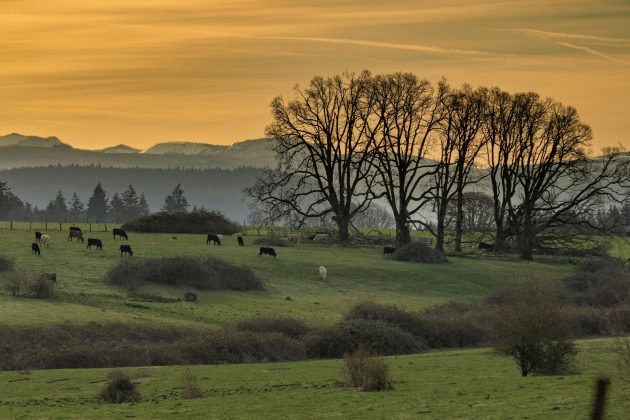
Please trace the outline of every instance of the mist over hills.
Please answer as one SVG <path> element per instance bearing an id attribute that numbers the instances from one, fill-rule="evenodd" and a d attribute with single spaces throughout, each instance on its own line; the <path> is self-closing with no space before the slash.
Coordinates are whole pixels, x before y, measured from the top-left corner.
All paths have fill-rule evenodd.
<path id="1" fill-rule="evenodd" d="M 88 150 L 75 148 L 63 142 L 58 137 L 48 137 L 28 136 L 14 133 L 0 137 L 0 169 L 57 165 L 99 165 L 107 167 L 128 168 L 213 168 L 263 167 L 275 165 L 274 154 L 271 148 L 272 140 L 268 138 L 249 140 L 235 143 L 230 146 L 188 142 L 167 142 L 157 144 L 144 151 L 122 144 L 100 150 Z"/>

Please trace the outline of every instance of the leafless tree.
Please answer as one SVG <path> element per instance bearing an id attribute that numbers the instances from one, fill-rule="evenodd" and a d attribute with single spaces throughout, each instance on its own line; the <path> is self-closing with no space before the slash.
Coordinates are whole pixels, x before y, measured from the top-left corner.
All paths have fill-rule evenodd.
<path id="1" fill-rule="evenodd" d="M 274 218 L 292 214 L 304 220 L 321 217 L 330 213 L 338 228 L 339 241 L 349 240 L 349 225 L 351 218 L 369 204 L 372 198 L 369 193 L 374 180 L 373 166 L 374 154 L 370 152 L 374 143 L 368 128 L 374 96 L 371 87 L 372 77 L 368 71 L 358 75 L 345 74 L 327 78 L 315 77 L 305 89 L 295 86 L 295 99 L 285 103 L 282 97 L 275 98 L 271 104 L 273 120 L 266 133 L 275 139 L 274 149 L 278 157 L 278 167 L 274 170 L 267 170 L 254 186 L 245 190 L 246 194 L 254 200 L 267 206 Z M 377 120 L 371 128 L 379 126 Z"/>
<path id="2" fill-rule="evenodd" d="M 356 213 L 352 219 L 352 224 L 357 227 L 366 228 L 383 229 L 392 227 L 394 224 L 394 219 L 390 212 L 385 208 L 373 201 L 369 206 L 363 209 L 363 211 Z"/>
<path id="3" fill-rule="evenodd" d="M 372 137 L 376 138 L 376 155 L 378 159 L 374 168 L 378 177 L 373 189 L 377 196 L 382 195 L 388 202 L 395 220 L 397 244 L 402 245 L 410 243 L 410 233 L 407 227 L 413 216 L 428 202 L 427 187 L 422 183 L 435 171 L 436 163 L 426 157 L 431 147 L 432 138 L 443 115 L 443 97 L 447 90 L 446 83 L 440 82 L 435 89 L 429 81 L 420 79 L 411 73 L 396 73 L 376 77 L 374 82 L 375 100 L 373 109 L 379 123 L 371 126 Z"/>
<path id="4" fill-rule="evenodd" d="M 492 229 L 494 225 L 494 220 L 492 215 L 494 202 L 491 196 L 481 192 L 464 192 L 462 196 L 462 230 L 465 232 L 475 232 L 486 231 Z M 458 212 L 457 201 L 452 201 L 447 208 L 447 227 L 454 227 Z"/>

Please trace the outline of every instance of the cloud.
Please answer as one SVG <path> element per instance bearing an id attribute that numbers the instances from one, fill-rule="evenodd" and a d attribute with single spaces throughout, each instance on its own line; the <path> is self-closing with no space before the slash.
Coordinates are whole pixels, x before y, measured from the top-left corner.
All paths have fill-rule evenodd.
<path id="1" fill-rule="evenodd" d="M 377 41 L 354 39 L 318 37 L 279 36 L 277 37 L 265 37 L 265 39 L 276 40 L 301 41 L 306 42 L 326 43 L 352 45 L 379 48 L 401 50 L 408 50 L 436 54 L 454 56 L 485 57 L 490 56 L 490 53 L 483 51 L 445 48 L 426 45 L 410 44 L 396 43 Z"/>
<path id="2" fill-rule="evenodd" d="M 600 52 L 594 49 L 587 47 L 573 44 L 565 42 L 558 42 L 558 46 L 559 45 L 569 48 L 578 50 L 583 51 L 591 55 L 606 59 L 607 60 L 622 64 L 628 65 L 629 63 L 625 61 Z"/>
<path id="3" fill-rule="evenodd" d="M 600 36 L 569 33 L 555 32 L 532 29 L 524 28 L 515 28 L 510 31 L 520 32 L 540 36 L 547 38 L 557 38 L 587 41 L 594 43 L 598 45 L 611 46 L 630 47 L 630 38 L 622 38 L 604 37 Z"/>

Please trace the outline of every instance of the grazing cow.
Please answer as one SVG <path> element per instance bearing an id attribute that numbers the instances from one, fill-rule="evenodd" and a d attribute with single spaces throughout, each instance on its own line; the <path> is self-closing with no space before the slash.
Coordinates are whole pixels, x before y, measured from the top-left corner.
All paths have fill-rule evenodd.
<path id="1" fill-rule="evenodd" d="M 125 231 L 126 230 L 115 228 L 113 230 L 113 237 L 115 240 L 118 235 L 120 239 L 124 240 L 128 240 L 128 236 Z"/>
<path id="2" fill-rule="evenodd" d="M 103 244 L 102 246 L 102 242 L 100 239 L 92 238 L 88 238 L 88 241 L 87 248 L 91 250 L 92 246 L 96 247 L 97 250 L 102 250 Z"/>
<path id="3" fill-rule="evenodd" d="M 49 235 L 43 234 L 41 237 L 40 241 L 40 245 L 42 245 L 46 247 L 49 247 L 51 240 Z"/>
<path id="4" fill-rule="evenodd" d="M 298 234 L 287 234 L 287 239 L 289 242 L 298 243 L 299 238 Z"/>
<path id="5" fill-rule="evenodd" d="M 82 243 L 84 242 L 84 238 L 82 232 L 79 230 L 70 230 L 69 232 L 68 241 L 70 241 L 72 242 L 74 238 L 75 238 Z"/>
<path id="6" fill-rule="evenodd" d="M 231 236 L 238 237 L 242 237 L 243 235 L 243 233 L 242 232 L 239 232 L 235 233 Z"/>
<path id="7" fill-rule="evenodd" d="M 80 227 L 72 226 L 70 227 L 69 228 L 70 231 L 74 231 L 81 232 L 81 228 Z"/>
<path id="8" fill-rule="evenodd" d="M 219 235 L 208 234 L 207 236 L 207 240 L 206 242 L 208 245 L 212 243 L 213 244 L 215 244 L 219 246 L 221 245 L 220 238 L 217 236 Z"/>
<path id="9" fill-rule="evenodd" d="M 237 236 L 237 240 L 238 246 L 244 246 L 244 241 L 242 236 Z"/>
<path id="10" fill-rule="evenodd" d="M 35 238 L 37 243 L 41 243 L 40 242 L 42 236 L 42 233 L 38 231 L 36 232 L 35 233 Z"/>
<path id="11" fill-rule="evenodd" d="M 130 256 L 133 256 L 133 252 L 130 245 L 120 245 L 120 249 L 121 255 L 122 257 L 125 253 L 126 254 Z"/>
<path id="12" fill-rule="evenodd" d="M 319 233 L 321 234 L 317 234 L 313 237 L 313 241 L 316 242 L 326 242 L 330 240 L 330 234 L 325 233 L 323 234 Z"/>
<path id="13" fill-rule="evenodd" d="M 322 281 L 326 281 L 327 279 L 327 270 L 322 264 L 319 268 L 319 271 L 320 277 Z"/>
<path id="14" fill-rule="evenodd" d="M 39 245 L 35 242 L 33 242 L 31 247 L 33 254 L 40 255 L 41 255 L 40 249 Z"/>
<path id="15" fill-rule="evenodd" d="M 385 246 L 383 250 L 383 254 L 384 256 L 393 255 L 396 251 L 397 250 L 395 247 Z"/>
<path id="16" fill-rule="evenodd" d="M 263 255 L 268 255 L 275 258 L 277 255 L 274 248 L 268 247 L 260 247 L 259 254 L 258 256 L 260 257 Z"/>
<path id="17" fill-rule="evenodd" d="M 493 251 L 494 249 L 494 244 L 484 243 L 486 242 L 480 242 L 478 245 L 478 249 L 482 250 Z"/>

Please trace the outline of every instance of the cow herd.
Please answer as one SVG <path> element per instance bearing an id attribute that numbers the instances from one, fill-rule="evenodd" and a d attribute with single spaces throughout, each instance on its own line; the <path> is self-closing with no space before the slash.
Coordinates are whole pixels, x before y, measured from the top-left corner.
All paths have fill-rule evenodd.
<path id="1" fill-rule="evenodd" d="M 35 242 L 32 243 L 31 248 L 33 254 L 41 255 L 41 250 L 40 246 L 48 248 L 51 242 L 50 236 L 38 231 L 35 234 Z M 75 240 L 78 242 L 84 243 L 84 238 L 83 233 L 80 227 L 72 226 L 69 228 L 67 240 L 71 242 Z M 103 242 L 97 238 L 87 238 L 87 249 L 92 250 L 93 247 L 97 250 L 103 250 Z M 113 237 L 115 240 L 117 236 L 123 240 L 128 240 L 128 234 L 122 229 L 113 229 Z M 126 255 L 132 256 L 133 252 L 130 245 L 121 245 L 120 248 L 121 256 Z"/>

